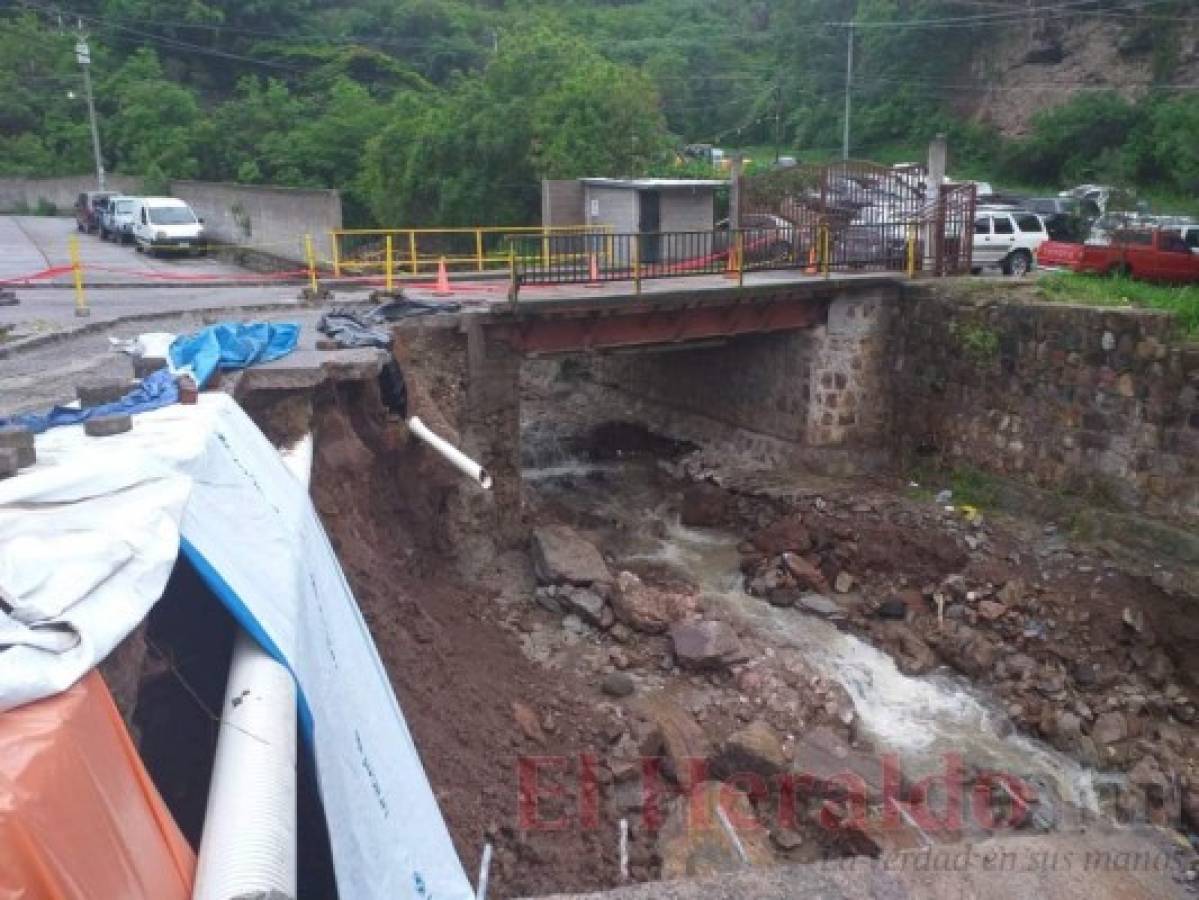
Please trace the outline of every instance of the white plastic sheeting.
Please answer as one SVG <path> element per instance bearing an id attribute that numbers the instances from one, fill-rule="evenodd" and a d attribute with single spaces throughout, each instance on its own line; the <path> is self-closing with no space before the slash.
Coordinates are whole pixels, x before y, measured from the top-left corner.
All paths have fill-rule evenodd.
<path id="1" fill-rule="evenodd" d="M 64 690 L 112 650 L 142 619 L 162 592 L 180 548 L 249 634 L 291 669 L 299 685 L 302 732 L 313 749 L 341 896 L 358 898 L 473 897 L 374 644 L 307 494 L 260 431 L 228 396 L 206 393 L 197 406 L 173 406 L 136 416 L 130 433 L 104 438 L 87 438 L 80 427 L 57 428 L 38 437 L 38 464 L 0 485 L 0 582 L 12 597 L 13 613 L 0 621 L 0 710 Z M 69 650 L 53 653 L 38 647 L 48 624 L 77 636 Z"/>

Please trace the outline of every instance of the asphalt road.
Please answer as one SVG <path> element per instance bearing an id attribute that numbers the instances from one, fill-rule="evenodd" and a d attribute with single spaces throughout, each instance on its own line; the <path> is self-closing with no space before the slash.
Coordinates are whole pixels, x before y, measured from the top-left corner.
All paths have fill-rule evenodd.
<path id="1" fill-rule="evenodd" d="M 99 236 L 78 233 L 73 218 L 28 216 L 0 216 L 0 282 L 12 280 L 51 268 L 70 265 L 69 240 L 73 235 L 79 238 L 81 259 L 86 280 L 90 283 L 123 283 L 143 281 L 150 283 L 170 277 L 221 276 L 246 276 L 246 270 L 212 258 L 153 257 L 137 252 L 134 247 L 100 240 Z M 51 284 L 71 285 L 71 273 L 65 273 L 52 279 Z"/>

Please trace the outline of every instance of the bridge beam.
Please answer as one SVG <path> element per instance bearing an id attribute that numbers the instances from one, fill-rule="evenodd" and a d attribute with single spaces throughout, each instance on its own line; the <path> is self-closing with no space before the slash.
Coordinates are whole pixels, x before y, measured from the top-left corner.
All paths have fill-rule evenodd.
<path id="1" fill-rule="evenodd" d="M 487 327 L 488 337 L 506 344 L 517 352 L 532 355 L 696 342 L 715 338 L 808 328 L 826 321 L 829 303 L 827 299 L 812 297 L 800 300 L 789 298 L 744 299 L 724 305 L 699 304 L 691 305 L 608 307 L 572 311 L 556 314 L 544 309 L 536 315 L 494 322 Z"/>

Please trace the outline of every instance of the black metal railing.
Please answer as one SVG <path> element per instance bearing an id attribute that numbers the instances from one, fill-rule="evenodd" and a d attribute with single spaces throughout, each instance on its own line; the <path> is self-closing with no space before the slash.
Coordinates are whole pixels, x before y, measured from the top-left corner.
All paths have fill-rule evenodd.
<path id="1" fill-rule="evenodd" d="M 746 273 L 786 269 L 810 275 L 828 275 L 834 272 L 877 271 L 914 272 L 921 267 L 924 227 L 913 221 L 842 222 L 821 221 L 800 227 L 772 215 L 773 224 L 750 224 L 743 228 L 705 231 L 552 235 L 513 235 L 508 238 L 510 266 L 514 295 L 522 285 L 600 285 L 631 280 L 637 293 L 643 281 L 670 278 L 722 275 L 740 281 Z"/>

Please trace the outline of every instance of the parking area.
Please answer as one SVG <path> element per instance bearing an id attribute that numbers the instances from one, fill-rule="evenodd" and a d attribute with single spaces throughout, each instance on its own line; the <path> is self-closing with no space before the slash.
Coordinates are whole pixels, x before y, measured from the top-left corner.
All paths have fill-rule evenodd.
<path id="1" fill-rule="evenodd" d="M 78 236 L 81 260 L 90 285 L 145 283 L 168 280 L 201 282 L 223 276 L 245 276 L 246 270 L 215 258 L 174 256 L 157 257 L 136 252 L 133 246 L 104 241 L 97 235 L 77 233 L 74 219 L 63 217 L 22 216 L 0 216 L 0 283 L 18 287 L 27 278 L 32 283 L 71 284 L 71 271 L 54 272 L 71 266 L 69 244 L 71 236 Z"/>

